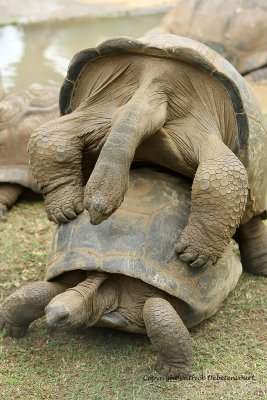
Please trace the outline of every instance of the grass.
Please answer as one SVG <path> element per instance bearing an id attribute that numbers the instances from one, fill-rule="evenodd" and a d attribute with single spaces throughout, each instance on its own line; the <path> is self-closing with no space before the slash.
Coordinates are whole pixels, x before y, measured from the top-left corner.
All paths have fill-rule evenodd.
<path id="1" fill-rule="evenodd" d="M 243 273 L 236 289 L 228 298 L 216 316 L 191 330 L 195 355 L 193 380 L 187 381 L 166 381 L 154 371 L 156 355 L 146 336 L 128 334 L 111 330 L 94 328 L 79 332 L 69 334 L 47 331 L 43 318 L 31 325 L 27 335 L 21 339 L 11 339 L 0 336 L 0 399 L 46 400 L 51 399 L 78 400 L 129 399 L 144 400 L 157 399 L 161 400 L 242 399 L 248 400 L 267 399 L 266 361 L 266 323 L 263 318 L 266 307 L 266 279 Z M 0 301 L 22 284 L 43 278 L 47 254 L 55 226 L 46 220 L 42 202 L 27 196 L 15 206 L 9 214 L 6 222 L 0 222 Z M 250 379 L 229 380 L 229 377 L 245 376 Z M 220 377 L 224 376 L 228 379 L 217 379 L 217 373 Z M 213 374 L 213 379 L 208 377 Z"/>

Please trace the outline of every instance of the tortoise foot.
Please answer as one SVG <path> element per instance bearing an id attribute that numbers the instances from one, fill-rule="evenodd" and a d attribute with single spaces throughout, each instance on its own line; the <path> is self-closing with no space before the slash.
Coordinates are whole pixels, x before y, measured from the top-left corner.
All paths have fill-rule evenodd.
<path id="1" fill-rule="evenodd" d="M 226 247 L 227 241 L 224 245 L 222 238 L 217 238 L 213 240 L 211 236 L 202 234 L 200 230 L 192 229 L 193 230 L 192 234 L 190 228 L 185 228 L 177 242 L 175 249 L 178 254 L 181 260 L 189 263 L 191 267 L 196 268 L 201 268 L 206 267 L 211 264 L 215 264 L 218 259 L 221 255 L 223 251 L 222 248 L 220 252 L 218 249 L 214 249 L 214 243 L 218 242 L 218 239 L 220 240 L 220 246 Z"/>
<path id="2" fill-rule="evenodd" d="M 49 220 L 53 221 L 58 224 L 62 223 L 66 223 L 76 218 L 78 214 L 82 212 L 84 208 L 83 203 L 83 189 L 78 185 L 74 185 L 66 184 L 54 190 L 45 196 L 45 203 L 47 215 Z"/>
<path id="3" fill-rule="evenodd" d="M 91 198 L 87 197 L 85 201 L 85 208 L 87 209 L 90 216 L 90 221 L 92 225 L 97 225 L 101 223 L 105 220 L 117 210 L 121 204 L 123 200 L 123 197 L 118 198 L 118 199 L 115 203 L 111 204 L 107 201 L 101 196 L 94 196 Z"/>
<path id="4" fill-rule="evenodd" d="M 237 231 L 235 238 L 239 245 L 240 254 L 243 267 L 246 271 L 256 275 L 267 276 L 267 227 L 263 222 L 260 216 L 256 216 L 251 220 L 244 225 L 241 225 Z"/>
<path id="5" fill-rule="evenodd" d="M 167 378 L 181 378 L 189 376 L 191 371 L 190 370 L 187 365 L 182 365 L 182 364 L 178 366 L 176 364 L 175 366 L 162 359 L 161 357 L 158 357 L 156 365 L 156 369 L 159 373 Z"/>
<path id="6" fill-rule="evenodd" d="M 0 202 L 0 220 L 5 220 L 6 218 L 7 208 L 5 204 L 4 206 L 4 204 Z"/>
<path id="7" fill-rule="evenodd" d="M 143 315 L 144 320 L 147 333 L 153 345 L 159 354 L 156 365 L 157 371 L 168 378 L 176 378 L 183 375 L 188 375 L 192 364 L 192 346 L 189 333 L 183 322 L 171 304 L 167 300 L 160 298 L 152 297 L 147 299 L 144 306 Z"/>
<path id="8" fill-rule="evenodd" d="M 251 273 L 255 275 L 257 275 L 267 277 L 267 261 L 266 263 L 259 265 L 258 266 L 255 262 L 254 266 L 253 263 L 250 268 L 246 268 L 244 269 Z"/>
<path id="9" fill-rule="evenodd" d="M 27 330 L 29 325 L 18 326 L 8 320 L 5 316 L 3 312 L 4 311 L 0 311 L 0 331 L 3 331 L 5 336 L 7 336 L 13 338 L 19 338 L 25 336 Z"/>
<path id="10" fill-rule="evenodd" d="M 100 168 L 93 172 L 86 187 L 84 198 L 85 207 L 88 211 L 90 216 L 90 220 L 93 225 L 97 225 L 104 221 L 118 209 L 124 199 L 125 193 L 128 187 L 128 175 L 126 176 L 121 171 L 117 172 L 113 170 L 109 167 Z"/>

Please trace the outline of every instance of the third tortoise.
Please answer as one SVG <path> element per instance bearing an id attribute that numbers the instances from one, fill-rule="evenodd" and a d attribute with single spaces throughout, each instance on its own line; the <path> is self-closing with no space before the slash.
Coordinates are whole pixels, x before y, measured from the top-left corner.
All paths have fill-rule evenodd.
<path id="1" fill-rule="evenodd" d="M 189 37 L 205 44 L 212 48 L 222 55 L 235 66 L 238 71 L 248 79 L 252 81 L 267 80 L 267 5 L 266 0 L 178 0 L 174 8 L 167 14 L 163 18 L 159 25 L 147 33 L 152 35 L 156 32 L 161 33 L 166 33 Z"/>
<path id="2" fill-rule="evenodd" d="M 25 188 L 29 188 L 39 193 L 38 186 L 30 171 L 27 149 L 30 136 L 36 128 L 45 122 L 59 116 L 58 104 L 59 87 L 54 86 L 43 86 L 39 84 L 32 84 L 23 91 L 6 95 L 0 98 L 0 219 L 4 216 L 8 208 L 12 206 Z"/>

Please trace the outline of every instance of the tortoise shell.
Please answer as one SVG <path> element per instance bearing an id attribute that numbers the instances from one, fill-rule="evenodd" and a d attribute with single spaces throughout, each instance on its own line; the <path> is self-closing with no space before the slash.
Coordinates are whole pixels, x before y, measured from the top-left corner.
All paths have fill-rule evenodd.
<path id="1" fill-rule="evenodd" d="M 90 80 L 90 66 L 98 61 L 100 69 L 103 57 L 124 53 L 129 54 L 138 54 L 144 57 L 158 57 L 175 60 L 186 63 L 207 73 L 221 84 L 227 91 L 231 99 L 237 124 L 237 132 L 233 151 L 244 165 L 247 171 L 250 191 L 249 199 L 242 223 L 246 222 L 256 215 L 263 214 L 266 210 L 267 188 L 267 160 L 265 154 L 267 147 L 267 131 L 260 107 L 258 103 L 245 80 L 230 63 L 216 52 L 207 46 L 194 40 L 174 35 L 156 34 L 138 39 L 126 37 L 116 37 L 103 42 L 96 47 L 83 50 L 75 54 L 69 66 L 68 72 L 60 91 L 60 109 L 61 115 L 69 114 L 86 101 L 88 94 L 85 89 L 86 81 Z"/>
<path id="2" fill-rule="evenodd" d="M 33 84 L 25 90 L 21 92 L 5 96 L 0 102 L 0 183 L 6 182 L 19 184 L 39 192 L 37 184 L 34 179 L 28 166 L 28 157 L 27 148 L 29 139 L 34 130 L 43 123 L 58 116 L 58 100 L 59 88 L 55 86 L 47 87 L 37 84 Z"/>
<path id="3" fill-rule="evenodd" d="M 45 280 L 51 281 L 70 270 L 102 271 L 110 273 L 121 274 L 137 278 L 182 300 L 188 305 L 188 311 L 185 323 L 190 327 L 215 313 L 229 293 L 236 285 L 242 270 L 239 258 L 233 250 L 233 242 L 231 242 L 226 251 L 216 265 L 202 269 L 193 270 L 184 262 L 180 261 L 174 249 L 177 237 L 186 224 L 189 215 L 191 183 L 184 178 L 150 169 L 142 169 L 130 170 L 130 184 L 124 201 L 121 206 L 110 218 L 99 225 L 91 225 L 89 215 L 86 211 L 67 224 L 60 225 L 56 231 L 49 256 Z"/>
<path id="4" fill-rule="evenodd" d="M 267 66 L 267 5 L 266 0 L 221 0 L 217 1 L 211 0 L 178 0 L 174 8 L 167 14 L 163 18 L 158 27 L 149 32 L 167 33 L 185 36 L 201 42 L 214 49 L 232 63 L 241 74 L 245 74 L 257 69 Z"/>

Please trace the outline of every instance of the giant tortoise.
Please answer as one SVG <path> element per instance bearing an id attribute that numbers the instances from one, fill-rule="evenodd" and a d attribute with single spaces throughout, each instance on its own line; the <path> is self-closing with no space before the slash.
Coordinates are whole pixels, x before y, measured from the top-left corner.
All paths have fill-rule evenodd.
<path id="1" fill-rule="evenodd" d="M 267 134 L 260 108 L 244 79 L 229 62 L 204 44 L 182 37 L 164 34 L 138 39 L 119 37 L 105 41 L 95 48 L 82 50 L 75 55 L 70 64 L 67 76 L 60 91 L 60 103 L 61 117 L 40 127 L 32 136 L 29 143 L 30 161 L 33 173 L 43 193 L 48 217 L 58 223 L 67 222 L 87 208 L 93 224 L 100 223 L 111 215 L 121 204 L 128 185 L 128 171 L 133 159 L 155 163 L 178 172 L 193 179 L 191 211 L 187 225 L 180 235 L 176 249 L 182 260 L 189 262 L 194 268 L 217 262 L 240 223 L 247 228 L 242 236 L 246 240 L 251 231 L 251 220 L 254 231 L 260 232 L 248 254 L 252 270 L 257 273 L 266 273 L 267 249 L 267 235 L 261 219 L 266 210 L 267 176 Z M 84 196 L 82 187 L 81 156 L 97 161 L 86 187 Z M 264 252 L 260 262 L 258 256 L 259 251 Z"/>
<path id="2" fill-rule="evenodd" d="M 146 34 L 165 33 L 174 34 L 191 38 L 199 41 L 214 49 L 232 63 L 238 71 L 248 79 L 252 81 L 267 79 L 267 4 L 266 0 L 178 0 L 174 8 L 167 14 L 163 18 L 159 25 Z"/>
<path id="3" fill-rule="evenodd" d="M 59 113 L 58 106 L 58 100 L 59 88 L 55 86 L 44 86 L 37 84 L 32 84 L 26 90 L 16 93 L 0 97 L 0 220 L 6 212 L 15 202 L 25 187 L 33 190 L 39 192 L 38 186 L 32 175 L 28 165 L 28 158 L 27 149 L 29 138 L 32 133 L 38 126 L 51 119 L 58 117 Z"/>
<path id="4" fill-rule="evenodd" d="M 54 328 L 103 326 L 135 333 L 147 333 L 159 354 L 157 370 L 170 377 L 189 373 L 192 351 L 187 328 L 192 327 L 214 314 L 231 291 L 235 288 L 242 269 L 238 256 L 233 250 L 232 241 L 216 265 L 201 269 L 191 269 L 186 263 L 179 260 L 174 250 L 177 233 L 183 229 L 189 214 L 190 200 L 190 183 L 184 178 L 160 171 L 148 169 L 137 169 L 130 172 L 130 186 L 122 206 L 108 220 L 97 226 L 91 225 L 88 213 L 84 211 L 77 219 L 59 226 L 55 234 L 48 262 L 45 280 L 29 284 L 17 290 L 5 300 L 0 311 L 0 328 L 11 337 L 23 336 L 31 322 L 45 314 L 48 325 Z"/>

